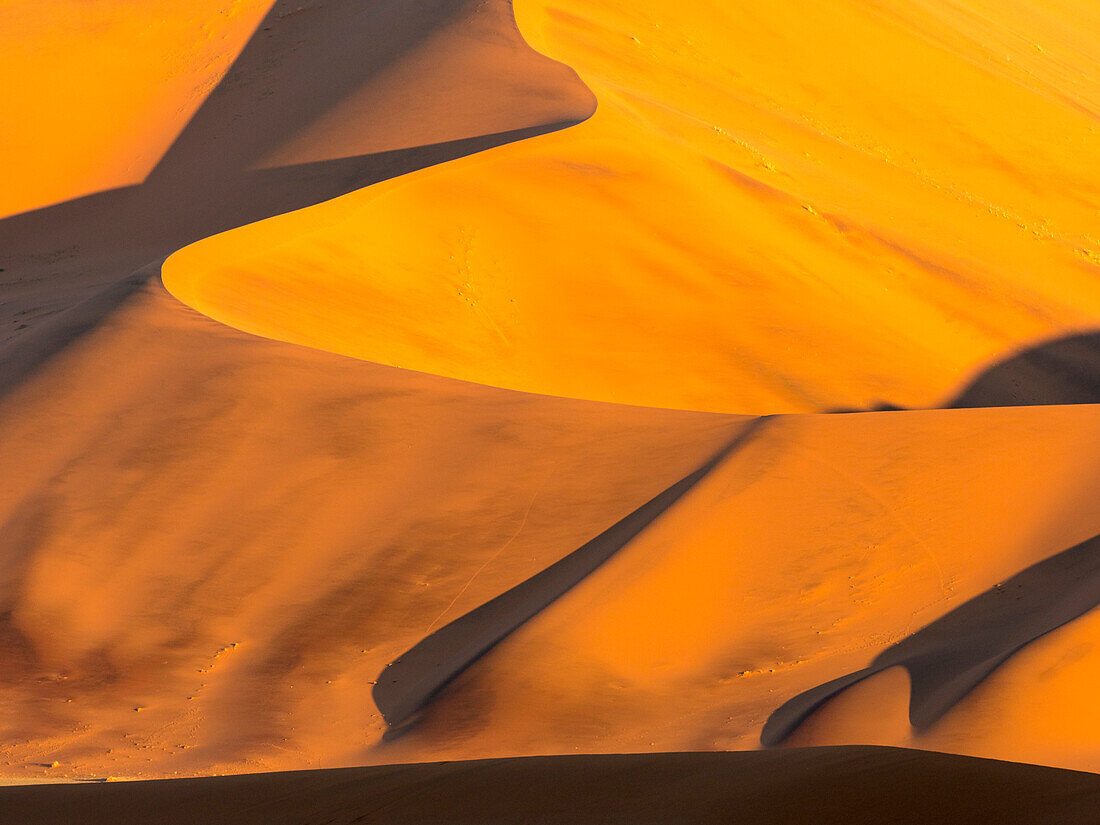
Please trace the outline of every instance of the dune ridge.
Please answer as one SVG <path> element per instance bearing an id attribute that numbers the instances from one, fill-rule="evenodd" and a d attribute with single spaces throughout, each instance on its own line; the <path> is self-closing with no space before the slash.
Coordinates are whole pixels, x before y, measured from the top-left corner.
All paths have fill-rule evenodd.
<path id="1" fill-rule="evenodd" d="M 1099 536 L 1035 564 L 964 604 L 877 656 L 869 668 L 847 675 L 791 699 L 770 716 L 760 733 L 763 745 L 777 745 L 789 736 L 808 716 L 840 692 L 891 667 L 904 666 L 912 678 L 909 717 L 914 728 L 928 729 L 1012 655 L 1037 639 L 1093 610 L 1100 601 Z"/>
<path id="2" fill-rule="evenodd" d="M 595 538 L 549 567 L 440 629 L 403 654 L 382 671 L 372 693 L 375 702 L 390 727 L 399 726 L 424 707 L 437 693 L 507 636 L 566 593 L 627 545 L 695 486 L 728 456 L 750 440 L 767 421 L 767 417 L 753 419 L 727 444 L 701 466 L 644 504 Z"/>
<path id="3" fill-rule="evenodd" d="M 1100 316 L 1095 210 L 1100 202 L 1100 134 L 1096 129 L 1096 50 L 1087 39 L 1060 34 L 1067 26 L 1100 35 L 1100 22 L 1083 1 L 1046 9 L 1029 42 L 1016 35 L 1027 10 L 973 0 L 958 8 L 913 0 L 895 9 L 855 1 L 794 11 L 787 3 L 734 11 L 723 4 L 530 2 L 516 5 L 521 29 L 537 49 L 574 67 L 601 102 L 595 116 L 574 128 L 412 174 L 314 207 L 203 240 L 171 256 L 164 268 L 167 289 L 208 316 L 252 333 L 371 360 L 497 386 L 577 398 L 743 414 L 944 406 L 976 375 L 1007 352 L 1096 329 Z M 977 47 L 992 30 L 1011 40 L 1000 55 Z"/>
<path id="4" fill-rule="evenodd" d="M 522 754 L 576 747 L 591 751 L 742 749 L 758 747 L 761 728 L 784 701 L 874 662 L 917 664 L 928 680 L 914 684 L 914 703 L 950 677 L 994 656 L 947 700 L 963 699 L 931 728 L 911 727 L 903 705 L 862 713 L 862 733 L 880 744 L 929 748 L 1093 770 L 1098 763 L 1087 685 L 1100 664 L 1089 641 L 1097 625 L 1091 606 L 1090 544 L 1057 556 L 1096 533 L 1100 515 L 1088 493 L 1097 478 L 1090 458 L 1099 433 L 1096 405 L 778 417 L 748 446 L 717 468 L 660 520 L 560 600 L 523 625 L 439 694 L 415 727 L 383 749 L 394 762 L 417 753 L 447 759 L 480 752 Z M 1045 665 L 1028 664 L 1007 684 L 989 671 L 1020 645 L 1070 619 L 1072 624 L 1030 643 Z M 983 594 L 993 581 L 1015 585 L 1014 575 L 1032 585 L 1022 602 L 1006 590 Z M 847 743 L 846 722 L 806 744 Z M 965 691 L 983 676 L 988 680 L 974 695 Z M 1082 599 L 1063 601 L 1062 586 Z M 1027 727 L 998 719 L 1028 718 Z"/>
<path id="5" fill-rule="evenodd" d="M 1048 11 L 1033 43 L 1016 34 L 1028 3 L 767 5 L 733 14 L 724 4 L 521 2 L 480 2 L 279 2 L 256 22 L 252 37 L 149 174 L 72 185 L 111 188 L 0 220 L 6 335 L 0 343 L 0 461 L 23 470 L 0 494 L 1 773 L 17 777 L 169 776 L 555 753 L 757 748 L 768 718 L 814 745 L 868 735 L 887 743 L 1095 770 L 1100 763 L 1090 686 L 1100 671 L 1091 564 L 1100 427 L 1096 391 L 1096 144 L 1095 13 L 1069 0 Z M 887 775 L 906 794 L 975 762 L 901 752 L 787 751 L 716 756 L 636 757 L 640 785 L 686 764 L 801 765 L 798 783 Z M 806 731 L 807 695 L 885 662 L 911 664 L 915 730 L 889 707 L 859 730 L 835 713 L 831 730 Z M 1065 774 L 984 764 L 978 777 L 1008 771 L 1054 793 Z M 83 788 L 47 792 L 107 808 L 127 789 Z M 1027 580 L 1027 602 L 1006 610 L 993 583 Z M 1046 604 L 1053 569 L 1076 587 L 1074 603 Z M 499 763 L 517 785 L 557 763 Z M 137 786 L 158 799 L 218 784 Z M 259 788 L 295 779 L 267 776 L 224 785 Z M 724 766 L 702 784 L 708 796 L 729 777 Z M 849 417 L 792 413 L 891 408 Z M 3 792 L 35 806 L 47 791 Z M 614 763 L 590 758 L 570 776 Z M 1073 782 L 1074 806 L 1092 798 Z M 864 77 L 861 64 L 895 70 Z"/>
<path id="6" fill-rule="evenodd" d="M 190 115 L 143 176 L 121 179 L 103 190 L 0 219 L 1 347 L 46 320 L 194 241 L 245 224 L 313 204 L 410 171 L 568 125 L 589 116 L 594 104 L 588 91 L 569 69 L 539 56 L 523 44 L 505 0 L 487 3 L 416 0 L 410 3 L 278 2 L 225 4 L 238 27 L 251 23 L 251 37 L 240 27 L 235 44 L 221 43 L 220 82 L 202 80 L 204 95 L 186 110 Z M 210 15 L 196 6 L 165 12 L 164 27 L 178 38 L 209 29 Z M 33 156 L 0 143 L 0 160 L 33 176 L 52 159 L 48 141 Z M 21 48 L 6 53 L 27 77 L 37 71 L 36 59 Z M 24 13 L 44 27 L 56 9 L 39 6 Z M 67 135 L 76 149 L 103 158 L 98 144 L 82 145 L 80 132 Z M 397 103 L 406 98 L 441 110 L 438 118 Z M 92 9 L 82 8 L 78 16 L 109 30 Z M 118 47 L 121 63 L 142 57 Z M 101 5 L 99 14 L 113 20 L 117 13 Z M 53 72 L 77 71 L 61 60 Z M 20 114 L 17 100 L 10 108 L 13 118 Z M 156 83 L 156 72 L 142 81 Z"/>
<path id="7" fill-rule="evenodd" d="M 962 757 L 880 748 L 818 748 L 767 753 L 677 754 L 541 757 L 461 763 L 427 764 L 179 780 L 52 787 L 0 788 L 0 822 L 89 822 L 235 823 L 354 823 L 484 822 L 574 823 L 638 821 L 657 823 L 721 823 L 801 823 L 810 818 L 817 823 L 950 823 L 1025 822 L 1035 825 L 1069 822 L 1092 808 L 1100 795 L 1100 780 L 1092 775 Z"/>

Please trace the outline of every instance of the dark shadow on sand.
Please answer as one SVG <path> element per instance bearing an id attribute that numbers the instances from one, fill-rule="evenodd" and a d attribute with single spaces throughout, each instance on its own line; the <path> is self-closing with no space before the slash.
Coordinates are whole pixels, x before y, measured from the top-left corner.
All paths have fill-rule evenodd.
<path id="1" fill-rule="evenodd" d="M 1028 348 L 989 367 L 967 385 L 949 404 L 951 408 L 1100 403 L 1100 333 L 1093 332 L 1066 337 Z"/>
<path id="2" fill-rule="evenodd" d="M 1032 566 L 956 608 L 931 624 L 881 653 L 868 668 L 832 680 L 792 698 L 776 710 L 765 723 L 760 741 L 767 746 L 780 744 L 817 709 L 844 690 L 891 667 L 903 666 L 911 676 L 910 721 L 916 729 L 927 729 L 1016 652 L 1037 639 L 1087 613 L 1100 604 L 1100 535 Z"/>
<path id="3" fill-rule="evenodd" d="M 598 536 L 541 572 L 432 633 L 383 670 L 373 690 L 375 703 L 394 732 L 411 720 L 439 691 L 505 638 L 586 578 L 664 513 L 730 455 L 755 437 L 769 418 L 763 417 L 754 420 L 701 467 L 662 492 Z"/>
<path id="4" fill-rule="evenodd" d="M 313 5 L 292 0 L 277 0 L 228 71 L 143 183 L 101 192 L 0 220 L 0 363 L 7 363 L 6 347 L 39 324 L 190 243 L 245 224 L 317 204 L 371 184 L 488 149 L 572 126 L 589 116 L 434 143 L 312 163 L 256 169 L 266 154 L 391 65 L 395 59 L 478 5 L 477 0 L 339 0 Z"/>
<path id="5" fill-rule="evenodd" d="M 1025 348 L 987 367 L 971 380 L 952 398 L 936 409 L 953 409 L 1022 406 L 1067 405 L 1100 403 L 1100 331 L 1068 336 Z M 867 412 L 898 411 L 907 409 L 886 403 L 879 403 L 864 409 L 838 408 L 827 411 L 834 414 Z"/>
<path id="6" fill-rule="evenodd" d="M 228 71 L 143 183 L 101 192 L 0 220 L 0 395 L 8 391 L 44 361 L 85 332 L 158 271 L 161 261 L 178 249 L 206 237 L 273 216 L 307 207 L 385 180 L 482 151 L 572 126 L 585 117 L 344 158 L 274 168 L 254 169 L 267 153 L 359 88 L 409 50 L 461 16 L 476 12 L 477 0 L 335 0 L 322 4 L 277 0 Z"/>
<path id="7" fill-rule="evenodd" d="M 72 825 L 121 825 L 153 823 L 160 825 L 305 825 L 309 823 L 384 823 L 390 825 L 525 823 L 532 825 L 593 825 L 609 823 L 661 825 L 885 825 L 986 825 L 990 823 L 1041 825 L 1094 822 L 1100 801 L 1100 777 L 1087 773 L 962 756 L 883 747 L 835 747 L 768 751 L 526 757 L 128 782 L 0 788 L 0 825 Z"/>

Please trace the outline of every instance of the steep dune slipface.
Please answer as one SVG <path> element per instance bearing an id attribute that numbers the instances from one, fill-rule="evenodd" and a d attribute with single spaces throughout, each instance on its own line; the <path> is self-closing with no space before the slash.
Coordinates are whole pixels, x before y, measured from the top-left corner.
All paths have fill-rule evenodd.
<path id="1" fill-rule="evenodd" d="M 215 319 L 254 333 L 374 360 L 486 383 L 559 395 L 672 407 L 756 413 L 944 405 L 967 380 L 1007 353 L 1100 323 L 1096 211 L 1100 203 L 1099 61 L 1100 21 L 1092 4 L 899 3 L 703 3 L 531 2 L 518 3 L 520 27 L 535 47 L 575 68 L 601 102 L 595 117 L 573 129 L 407 176 L 318 207 L 209 239 L 173 256 L 164 270 L 171 292 Z"/>
<path id="2" fill-rule="evenodd" d="M 108 189 L 139 183 L 146 177 L 231 64 L 271 5 L 271 0 L 192 0 L 186 3 L 149 0 L 92 3 L 74 0 L 41 3 L 18 0 L 0 6 L 0 106 L 6 125 L 0 132 L 0 162 L 5 179 L 0 196 L 0 218 Z"/>

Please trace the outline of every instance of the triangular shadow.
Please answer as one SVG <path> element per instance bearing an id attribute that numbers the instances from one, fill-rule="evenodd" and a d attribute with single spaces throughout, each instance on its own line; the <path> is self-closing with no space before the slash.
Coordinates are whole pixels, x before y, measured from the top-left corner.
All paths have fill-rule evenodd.
<path id="1" fill-rule="evenodd" d="M 1032 566 L 970 600 L 880 654 L 868 668 L 842 676 L 793 697 L 773 712 L 762 729 L 761 742 L 766 746 L 779 745 L 821 706 L 848 688 L 884 670 L 901 665 L 911 676 L 910 721 L 919 731 L 930 727 L 1012 655 L 1037 639 L 1087 613 L 1100 604 L 1100 535 Z"/>

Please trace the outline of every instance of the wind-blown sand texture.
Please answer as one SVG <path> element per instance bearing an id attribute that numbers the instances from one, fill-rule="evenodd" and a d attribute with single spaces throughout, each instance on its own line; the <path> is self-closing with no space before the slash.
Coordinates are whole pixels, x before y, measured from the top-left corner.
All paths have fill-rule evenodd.
<path id="1" fill-rule="evenodd" d="M 0 87 L 0 164 L 11 171 L 0 202 L 0 775 L 8 781 L 264 774 L 245 778 L 0 790 L 0 821 L 63 821 L 79 808 L 93 821 L 315 821 L 433 821 L 450 798 L 446 821 L 593 821 L 651 811 L 655 821 L 717 821 L 735 807 L 752 821 L 991 821 L 1064 822 L 1095 808 L 1096 782 L 1084 774 L 896 749 L 916 749 L 1100 771 L 1100 555 L 1100 11 L 1084 0 L 841 0 L 828 4 L 573 0 L 355 0 L 9 2 L 0 9 Z M 238 808 L 251 795 L 294 800 L 294 806 Z M 363 768 L 443 759 L 493 762 Z M 489 786 L 516 790 L 477 804 Z"/>

